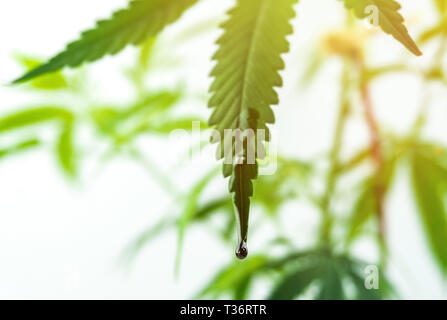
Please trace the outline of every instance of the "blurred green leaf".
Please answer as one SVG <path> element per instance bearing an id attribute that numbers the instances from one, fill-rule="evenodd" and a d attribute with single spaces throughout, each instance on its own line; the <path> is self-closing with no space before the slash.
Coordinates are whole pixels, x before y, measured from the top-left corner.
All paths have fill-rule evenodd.
<path id="1" fill-rule="evenodd" d="M 149 228 L 136 238 L 124 251 L 123 256 L 127 262 L 132 261 L 142 249 L 157 237 L 161 235 L 164 232 L 173 228 L 178 227 L 181 221 L 182 217 L 167 217 L 158 222 L 155 226 Z M 229 196 L 213 200 L 212 200 L 202 205 L 198 206 L 193 218 L 189 224 L 201 222 L 206 222 L 214 214 L 218 212 L 226 212 L 231 214 L 230 221 L 234 221 L 233 216 L 233 205 L 230 197 Z M 232 227 L 230 231 L 234 231 Z M 224 234 L 222 238 L 226 238 Z"/>
<path id="2" fill-rule="evenodd" d="M 362 164 L 371 157 L 371 149 L 372 148 L 368 147 L 360 151 L 351 158 L 345 162 L 343 163 L 338 164 L 337 170 L 337 174 L 341 174 L 349 172 Z"/>
<path id="3" fill-rule="evenodd" d="M 380 282 L 379 289 L 368 290 L 365 286 L 367 263 L 347 256 L 335 254 L 325 247 L 311 250 L 287 253 L 284 257 L 275 258 L 260 254 L 250 257 L 244 262 L 236 260 L 228 266 L 224 267 L 202 292 L 198 296 L 202 298 L 225 298 L 229 295 L 234 299 L 246 299 L 250 293 L 250 285 L 261 277 L 268 279 L 276 279 L 272 286 L 268 299 L 277 300 L 288 300 L 302 297 L 328 300 L 341 299 L 363 299 L 367 300 L 384 299 L 392 296 L 393 290 L 384 274 L 379 274 Z M 348 284 L 353 284 L 353 290 L 349 290 Z M 275 273 L 276 277 L 267 277 Z"/>
<path id="4" fill-rule="evenodd" d="M 396 150 L 392 150 L 392 153 L 385 156 L 383 163 L 379 170 L 373 173 L 373 175 L 368 177 L 363 181 L 358 189 L 360 190 L 359 194 L 355 202 L 349 218 L 347 238 L 348 243 L 352 242 L 357 237 L 361 234 L 362 229 L 367 222 L 372 218 L 377 216 L 377 191 L 379 187 L 385 196 L 391 186 L 396 168 L 396 165 L 399 158 L 395 153 Z"/>
<path id="5" fill-rule="evenodd" d="M 141 250 L 153 240 L 164 232 L 169 229 L 176 224 L 176 219 L 168 217 L 161 220 L 153 226 L 144 231 L 123 250 L 122 258 L 125 263 L 129 263 L 134 260 L 137 255 L 141 252 Z"/>
<path id="6" fill-rule="evenodd" d="M 379 67 L 366 69 L 362 77 L 363 77 L 363 81 L 368 82 L 376 79 L 381 76 L 389 75 L 391 73 L 407 71 L 409 71 L 409 67 L 404 64 L 390 64 L 392 65 L 387 65 Z"/>
<path id="7" fill-rule="evenodd" d="M 365 286 L 365 276 L 364 272 L 366 264 L 362 265 L 354 262 L 348 259 L 344 259 L 342 262 L 342 266 L 346 271 L 349 277 L 347 277 L 348 281 L 354 285 L 355 291 L 355 296 L 352 298 L 356 298 L 360 300 L 379 300 L 384 298 L 388 293 L 388 291 L 386 287 L 379 290 L 368 290 Z M 383 280 L 386 278 L 381 274 L 379 280 Z M 379 284 L 380 287 L 380 281 Z"/>
<path id="8" fill-rule="evenodd" d="M 200 207 L 197 211 L 195 215 L 195 220 L 199 221 L 204 220 L 210 217 L 210 215 L 220 209 L 228 209 L 232 212 L 233 205 L 232 204 L 231 198 L 227 196 L 228 197 L 224 197 L 214 200 L 213 200 Z"/>
<path id="9" fill-rule="evenodd" d="M 306 186 L 306 184 L 312 171 L 312 166 L 309 164 L 304 162 L 278 157 L 277 162 L 277 172 L 273 175 L 264 175 L 259 177 L 255 184 L 256 191 L 253 198 L 254 202 L 259 204 L 266 208 L 271 215 L 273 215 L 279 212 L 279 208 L 287 201 L 298 197 L 300 186 Z"/>
<path id="10" fill-rule="evenodd" d="M 2 159 L 7 156 L 14 155 L 28 150 L 34 148 L 38 146 L 40 146 L 41 142 L 37 139 L 30 139 L 19 143 L 15 145 L 4 149 L 0 149 L 0 159 Z"/>
<path id="11" fill-rule="evenodd" d="M 304 292 L 309 286 L 320 274 L 320 270 L 314 266 L 311 266 L 292 273 L 284 277 L 280 283 L 278 284 L 270 295 L 268 299 L 271 300 L 291 300 L 295 298 Z"/>
<path id="12" fill-rule="evenodd" d="M 413 186 L 419 208 L 420 215 L 430 244 L 430 247 L 442 271 L 447 274 L 447 213 L 446 208 L 447 186 L 447 168 L 443 165 L 434 156 L 428 156 L 425 148 L 413 153 L 411 165 L 412 170 Z"/>
<path id="13" fill-rule="evenodd" d="M 147 71 L 149 67 L 150 63 L 150 60 L 154 51 L 154 47 L 156 43 L 157 38 L 153 36 L 154 37 L 149 37 L 141 46 L 139 58 L 139 65 L 143 71 Z"/>
<path id="14" fill-rule="evenodd" d="M 57 147 L 57 152 L 60 163 L 62 167 L 67 174 L 69 176 L 73 178 L 77 172 L 77 156 L 74 145 L 74 125 L 70 120 L 64 124 L 61 135 L 60 135 Z"/>
<path id="15" fill-rule="evenodd" d="M 163 122 L 144 125 L 140 129 L 141 132 L 148 132 L 165 135 L 171 133 L 175 130 L 180 130 L 191 131 L 193 128 L 193 123 L 198 123 L 200 130 L 204 130 L 208 129 L 206 122 L 198 120 L 197 118 L 185 118 L 181 119 L 168 120 Z"/>
<path id="16" fill-rule="evenodd" d="M 120 117 L 120 113 L 117 109 L 113 108 L 102 107 L 100 108 L 96 108 L 91 111 L 91 116 L 96 125 L 100 132 L 107 135 L 115 135 L 115 126 L 117 122 Z"/>
<path id="17" fill-rule="evenodd" d="M 350 215 L 349 226 L 348 238 L 348 242 L 350 242 L 356 238 L 357 236 L 361 234 L 362 228 L 366 223 L 370 219 L 376 214 L 377 206 L 375 196 L 374 179 L 370 178 L 363 182 L 360 188 L 361 192 L 356 202 Z"/>
<path id="18" fill-rule="evenodd" d="M 192 189 L 188 194 L 186 198 L 186 202 L 185 207 L 180 217 L 178 227 L 178 244 L 176 262 L 176 270 L 178 271 L 181 255 L 183 244 L 184 236 L 187 228 L 193 219 L 198 210 L 200 197 L 202 193 L 206 187 L 210 182 L 216 176 L 218 172 L 215 168 L 213 170 L 204 176 Z"/>
<path id="19" fill-rule="evenodd" d="M 447 13 L 447 0 L 434 0 L 435 3 L 437 8 L 441 15 Z"/>
<path id="20" fill-rule="evenodd" d="M 210 283 L 208 286 L 199 293 L 198 297 L 207 297 L 216 298 L 227 294 L 231 295 L 234 299 L 246 299 L 254 274 L 262 270 L 264 265 L 268 260 L 267 256 L 259 255 L 253 255 L 242 262 L 240 261 L 236 261 L 223 269 Z"/>
<path id="21" fill-rule="evenodd" d="M 187 127 L 189 120 L 189 130 L 192 126 L 192 121 L 188 119 L 184 119 L 178 122 L 165 120 L 164 124 L 160 119 L 171 118 L 166 112 L 177 103 L 182 96 L 182 92 L 178 90 L 169 91 L 165 90 L 146 95 L 138 100 L 136 103 L 127 108 L 111 107 L 105 107 L 95 108 L 91 110 L 91 116 L 99 131 L 115 140 L 121 144 L 128 143 L 141 133 L 150 132 L 157 132 L 157 127 L 161 133 L 166 134 L 171 129 L 177 126 Z"/>
<path id="22" fill-rule="evenodd" d="M 72 113 L 64 109 L 56 107 L 41 107 L 18 112 L 7 116 L 0 119 L 0 133 L 12 130 L 21 128 L 32 125 L 41 123 L 47 121 L 56 119 L 64 121 L 71 121 L 72 117 Z"/>
<path id="23" fill-rule="evenodd" d="M 341 275 L 341 268 L 339 271 L 338 261 L 334 262 L 334 263 L 327 265 L 324 275 L 322 275 L 320 287 L 320 291 L 317 297 L 318 300 L 343 300 L 345 297 Z"/>
<path id="24" fill-rule="evenodd" d="M 419 37 L 419 41 L 422 45 L 440 36 L 443 36 L 447 34 L 447 17 L 442 18 L 437 24 L 425 30 Z"/>
<path id="25" fill-rule="evenodd" d="M 301 78 L 301 85 L 305 87 L 309 86 L 323 66 L 325 62 L 324 56 L 316 50 L 315 50 L 308 56 L 309 63 L 306 64 L 306 68 Z"/>

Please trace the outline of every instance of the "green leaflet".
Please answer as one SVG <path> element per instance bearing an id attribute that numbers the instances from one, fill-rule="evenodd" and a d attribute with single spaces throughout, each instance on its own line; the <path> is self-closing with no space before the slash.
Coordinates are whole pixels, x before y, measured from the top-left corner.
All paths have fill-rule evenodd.
<path id="1" fill-rule="evenodd" d="M 67 89 L 69 86 L 67 80 L 61 72 L 53 72 L 55 73 L 48 74 L 38 78 L 31 81 L 31 87 L 35 89 L 42 90 L 54 90 Z M 43 61 L 24 55 L 18 54 L 14 56 L 18 62 L 25 67 L 27 71 L 33 70 L 35 68 L 41 65 Z"/>
<path id="2" fill-rule="evenodd" d="M 77 172 L 76 161 L 76 153 L 73 140 L 74 132 L 74 126 L 73 121 L 67 121 L 64 125 L 64 127 L 58 141 L 57 148 L 57 154 L 61 165 L 65 172 L 70 178 L 74 178 Z"/>
<path id="3" fill-rule="evenodd" d="M 447 190 L 446 178 L 447 176 L 447 170 L 440 160 L 430 156 L 426 149 L 425 152 L 415 152 L 412 158 L 412 175 L 414 191 L 419 209 L 420 216 L 425 228 L 426 234 L 433 254 L 443 272 L 447 274 L 447 211 L 445 201 Z"/>
<path id="4" fill-rule="evenodd" d="M 285 67 L 281 55 L 289 50 L 289 44 L 285 37 L 293 32 L 289 20 L 296 16 L 293 7 L 297 0 L 238 0 L 236 6 L 229 11 L 230 18 L 220 26 L 224 29 L 224 33 L 217 42 L 219 49 L 212 58 L 218 62 L 210 75 L 215 78 L 209 91 L 213 94 L 209 102 L 209 107 L 215 109 L 209 121 L 210 126 L 215 126 L 221 137 L 213 142 L 220 142 L 222 151 L 230 146 L 224 146 L 224 130 L 252 130 L 258 140 L 268 140 L 269 136 L 266 124 L 275 122 L 271 106 L 279 103 L 278 96 L 274 88 L 282 85 L 282 79 L 278 72 Z M 242 151 L 235 150 L 234 141 L 231 147 L 233 155 L 240 157 L 239 162 L 224 165 L 224 176 L 232 176 L 230 183 L 230 191 L 234 193 L 234 202 L 238 215 L 240 227 L 240 239 L 243 243 L 247 238 L 250 198 L 253 194 L 252 180 L 256 178 L 258 169 L 256 161 L 246 161 L 252 152 L 260 151 L 245 136 L 239 142 L 243 145 Z M 267 130 L 264 137 L 258 137 L 258 129 Z"/>
<path id="5" fill-rule="evenodd" d="M 346 9 L 353 9 L 357 17 L 364 19 L 375 12 L 374 11 L 370 12 L 368 10 L 369 7 L 376 7 L 379 11 L 378 22 L 380 26 L 385 33 L 390 34 L 397 40 L 403 44 L 409 51 L 418 56 L 423 55 L 414 41 L 409 34 L 407 29 L 403 23 L 404 19 L 398 11 L 401 9 L 401 5 L 395 0 L 339 0 L 344 1 Z"/>
<path id="6" fill-rule="evenodd" d="M 56 71 L 66 66 L 75 67 L 84 62 L 90 62 L 98 60 L 107 54 L 116 54 L 129 44 L 137 45 L 143 42 L 147 37 L 155 35 L 162 31 L 166 26 L 175 21 L 181 16 L 184 11 L 197 2 L 197 0 L 132 0 L 128 7 L 129 8 L 118 11 L 109 20 L 102 20 L 97 23 L 96 27 L 90 30 L 83 32 L 80 39 L 69 44 L 65 50 L 51 59 L 48 63 L 42 65 L 32 70 L 20 78 L 15 80 L 14 83 L 19 83 L 24 82 L 36 77 L 47 73 Z"/>

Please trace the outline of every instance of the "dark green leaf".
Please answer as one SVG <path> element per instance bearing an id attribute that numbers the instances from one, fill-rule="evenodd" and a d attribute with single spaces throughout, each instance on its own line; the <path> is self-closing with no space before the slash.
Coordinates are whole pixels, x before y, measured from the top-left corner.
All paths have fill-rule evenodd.
<path id="1" fill-rule="evenodd" d="M 338 270 L 337 263 L 338 265 L 338 261 L 334 260 L 330 265 L 328 265 L 321 277 L 320 291 L 317 297 L 318 300 L 343 300 L 345 297 L 341 275 L 341 270 Z"/>
<path id="2" fill-rule="evenodd" d="M 58 142 L 57 148 L 57 152 L 60 163 L 62 167 L 69 177 L 73 177 L 77 174 L 77 156 L 75 150 L 73 138 L 74 131 L 73 128 L 73 124 L 71 121 L 66 123 L 63 129 Z"/>
<path id="3" fill-rule="evenodd" d="M 230 17 L 222 26 L 224 33 L 217 42 L 219 48 L 213 58 L 218 63 L 210 74 L 215 78 L 210 89 L 213 95 L 209 102 L 209 107 L 215 109 L 209 120 L 210 127 L 215 125 L 217 130 L 221 135 L 220 139 L 213 142 L 220 142 L 222 151 L 230 147 L 224 145 L 224 131 L 229 129 L 250 130 L 257 135 L 257 129 L 267 130 L 266 123 L 274 123 L 274 115 L 270 105 L 278 104 L 279 100 L 275 88 L 282 85 L 282 80 L 278 72 L 285 67 L 281 55 L 289 50 L 289 45 L 286 37 L 293 32 L 289 20 L 295 16 L 293 8 L 296 0 L 238 0 L 236 5 L 229 13 Z M 243 158 L 242 161 L 232 167 L 227 163 L 225 172 L 232 175 L 230 183 L 230 191 L 234 193 L 234 203 L 239 215 L 240 225 L 241 241 L 246 240 L 247 233 L 250 198 L 253 194 L 253 185 L 251 180 L 257 178 L 257 164 L 251 161 L 248 156 L 257 154 L 258 148 L 243 138 L 241 142 L 244 150 L 236 155 Z M 233 154 L 236 156 L 233 145 Z"/>

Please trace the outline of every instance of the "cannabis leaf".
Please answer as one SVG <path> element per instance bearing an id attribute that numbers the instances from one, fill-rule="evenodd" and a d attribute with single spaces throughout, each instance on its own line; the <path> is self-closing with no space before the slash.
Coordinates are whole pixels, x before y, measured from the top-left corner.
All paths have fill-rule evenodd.
<path id="1" fill-rule="evenodd" d="M 13 82 L 20 83 L 50 72 L 54 72 L 66 66 L 75 67 L 84 62 L 90 62 L 98 60 L 107 54 L 116 54 L 129 44 L 137 45 L 143 42 L 147 37 L 155 35 L 163 30 L 166 26 L 180 18 L 183 12 L 197 2 L 197 0 L 132 0 L 129 5 L 128 8 L 118 11 L 109 20 L 102 20 L 97 23 L 96 27 L 90 30 L 83 32 L 80 39 L 69 44 L 65 50 L 46 63 L 32 70 Z"/>
<path id="2" fill-rule="evenodd" d="M 396 0 L 340 0 L 344 1 L 346 9 L 353 9 L 357 17 L 362 19 L 370 16 L 370 14 L 374 14 L 374 10 L 369 11 L 369 8 L 377 8 L 379 16 L 377 17 L 377 21 L 384 32 L 391 35 L 405 46 L 409 51 L 418 56 L 423 55 L 414 41 L 409 34 L 407 29 L 403 23 L 404 21 L 402 15 L 398 12 L 401 8 L 401 6 Z M 370 18 L 374 20 L 374 16 Z"/>
<path id="3" fill-rule="evenodd" d="M 250 198 L 253 194 L 253 187 L 252 180 L 257 178 L 258 166 L 256 162 L 249 159 L 255 152 L 261 155 L 257 142 L 250 141 L 250 137 L 245 136 L 235 137 L 231 146 L 226 145 L 224 136 L 225 130 L 231 129 L 251 132 L 255 139 L 261 141 L 269 139 L 266 123 L 274 123 L 274 116 L 271 106 L 280 103 L 274 88 L 282 85 L 282 80 L 278 72 L 285 67 L 281 55 L 289 50 L 289 44 L 285 37 L 293 32 L 289 20 L 295 16 L 293 6 L 297 0 L 238 0 L 237 4 L 229 13 L 230 18 L 221 26 L 225 32 L 216 43 L 220 46 L 213 59 L 218 61 L 211 74 L 215 79 L 211 86 L 210 91 L 213 95 L 209 102 L 209 107 L 215 109 L 209 121 L 210 126 L 215 125 L 220 136 L 212 141 L 221 143 L 221 149 L 220 158 L 224 157 L 223 150 L 230 148 L 232 153 L 237 159 L 232 165 L 225 162 L 224 169 L 224 177 L 232 176 L 230 182 L 230 191 L 234 193 L 234 202 L 239 218 L 241 244 L 245 243 L 247 238 Z M 259 129 L 264 129 L 264 137 L 259 136 Z M 239 142 L 242 146 L 240 151 L 235 147 Z"/>

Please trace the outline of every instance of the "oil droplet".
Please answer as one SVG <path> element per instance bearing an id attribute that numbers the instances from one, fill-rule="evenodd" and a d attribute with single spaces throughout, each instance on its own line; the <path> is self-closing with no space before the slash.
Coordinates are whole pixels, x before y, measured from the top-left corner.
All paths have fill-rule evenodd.
<path id="1" fill-rule="evenodd" d="M 246 241 L 241 241 L 236 251 L 236 257 L 241 260 L 245 259 L 248 255 L 248 252 L 247 245 Z"/>

